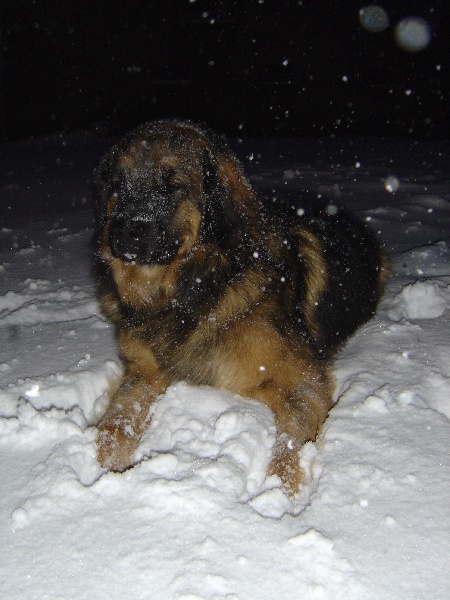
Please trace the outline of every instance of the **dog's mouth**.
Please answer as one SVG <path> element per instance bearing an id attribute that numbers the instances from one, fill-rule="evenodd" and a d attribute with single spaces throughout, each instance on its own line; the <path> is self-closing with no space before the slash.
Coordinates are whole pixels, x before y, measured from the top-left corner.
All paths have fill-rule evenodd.
<path id="1" fill-rule="evenodd" d="M 169 264 L 174 259 L 178 252 L 180 246 L 180 242 L 175 235 L 162 225 L 153 222 L 149 223 L 138 221 L 126 221 L 123 219 L 116 219 L 111 224 L 109 234 L 109 244 L 113 256 L 127 264 L 140 264 L 144 265 L 159 264 Z"/>

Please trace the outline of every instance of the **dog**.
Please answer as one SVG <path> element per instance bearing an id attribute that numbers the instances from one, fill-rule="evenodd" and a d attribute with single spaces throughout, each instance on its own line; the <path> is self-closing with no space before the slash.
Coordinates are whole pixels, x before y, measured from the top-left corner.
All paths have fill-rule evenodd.
<path id="1" fill-rule="evenodd" d="M 188 121 L 165 120 L 144 124 L 121 139 L 103 158 L 95 174 L 100 210 L 98 257 L 101 269 L 101 307 L 106 316 L 115 324 L 124 374 L 98 427 L 98 458 L 101 466 L 120 473 L 133 465 L 132 454 L 151 419 L 151 404 L 173 382 L 183 380 L 193 384 L 222 388 L 266 404 L 274 413 L 278 434 L 268 474 L 278 474 L 285 490 L 291 495 L 297 493 L 302 475 L 299 463 L 299 450 L 304 443 L 315 439 L 333 403 L 332 358 L 346 339 L 374 314 L 389 272 L 380 244 L 365 224 L 359 223 L 337 205 L 303 200 L 295 202 L 260 198 L 250 185 L 239 162 L 223 137 Z"/>

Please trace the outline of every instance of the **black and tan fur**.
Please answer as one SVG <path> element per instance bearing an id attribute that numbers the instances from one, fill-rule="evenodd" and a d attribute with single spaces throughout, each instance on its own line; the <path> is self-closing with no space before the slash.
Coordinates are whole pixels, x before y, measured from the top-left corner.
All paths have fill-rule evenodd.
<path id="1" fill-rule="evenodd" d="M 298 451 L 307 440 L 314 440 L 332 404 L 333 383 L 329 371 L 330 360 L 343 341 L 374 313 L 387 273 L 379 246 L 365 225 L 356 222 L 339 208 L 298 201 L 293 207 L 289 202 L 261 201 L 256 195 L 223 138 L 187 122 L 161 121 L 141 126 L 123 138 L 103 159 L 95 175 L 101 201 L 101 225 L 99 255 L 103 268 L 101 304 L 106 315 L 115 323 L 125 373 L 98 428 L 98 455 L 101 465 L 120 472 L 132 465 L 132 454 L 149 423 L 150 405 L 173 381 L 182 380 L 226 389 L 264 403 L 274 412 L 279 433 L 269 472 L 278 474 L 289 493 L 296 492 L 301 478 Z"/>

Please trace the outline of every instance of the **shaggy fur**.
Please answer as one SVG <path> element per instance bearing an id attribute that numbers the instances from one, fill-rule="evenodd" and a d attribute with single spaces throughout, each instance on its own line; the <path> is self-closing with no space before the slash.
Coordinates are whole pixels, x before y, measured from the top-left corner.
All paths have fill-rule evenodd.
<path id="1" fill-rule="evenodd" d="M 307 440 L 314 440 L 331 407 L 333 386 L 329 371 L 330 360 L 345 339 L 374 314 L 387 274 L 382 252 L 370 231 L 336 206 L 300 201 L 296 204 L 259 200 L 244 175 L 240 165 L 222 138 L 188 122 L 162 121 L 146 124 L 131 132 L 106 154 L 96 173 L 101 213 L 99 256 L 103 270 L 101 303 L 104 312 L 115 324 L 125 373 L 98 428 L 98 459 L 103 466 L 121 472 L 132 465 L 132 454 L 149 423 L 151 402 L 177 379 L 225 389 L 265 403 L 275 414 L 278 431 L 270 472 L 279 475 L 287 492 L 295 493 L 301 479 L 298 451 Z"/>

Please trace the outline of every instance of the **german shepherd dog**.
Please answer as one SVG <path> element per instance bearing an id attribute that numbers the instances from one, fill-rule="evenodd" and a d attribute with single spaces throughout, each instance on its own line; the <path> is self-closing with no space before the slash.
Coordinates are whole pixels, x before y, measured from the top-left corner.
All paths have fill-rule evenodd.
<path id="1" fill-rule="evenodd" d="M 348 336 L 373 315 L 388 273 L 380 246 L 365 224 L 359 223 L 337 206 L 299 200 L 296 204 L 258 199 L 224 138 L 189 122 L 171 120 L 146 123 L 122 138 L 104 157 L 95 174 L 101 209 L 99 257 L 103 269 L 101 303 L 103 311 L 115 325 L 125 374 L 111 398 L 110 406 L 98 426 L 98 459 L 102 466 L 120 472 L 133 465 L 133 453 L 151 418 L 151 404 L 172 382 L 183 380 L 194 384 L 223 388 L 266 404 L 275 414 L 278 435 L 268 473 L 279 475 L 285 490 L 292 495 L 297 491 L 302 475 L 299 463 L 299 448 L 307 441 L 314 440 L 332 405 L 333 386 L 329 361 Z"/>

